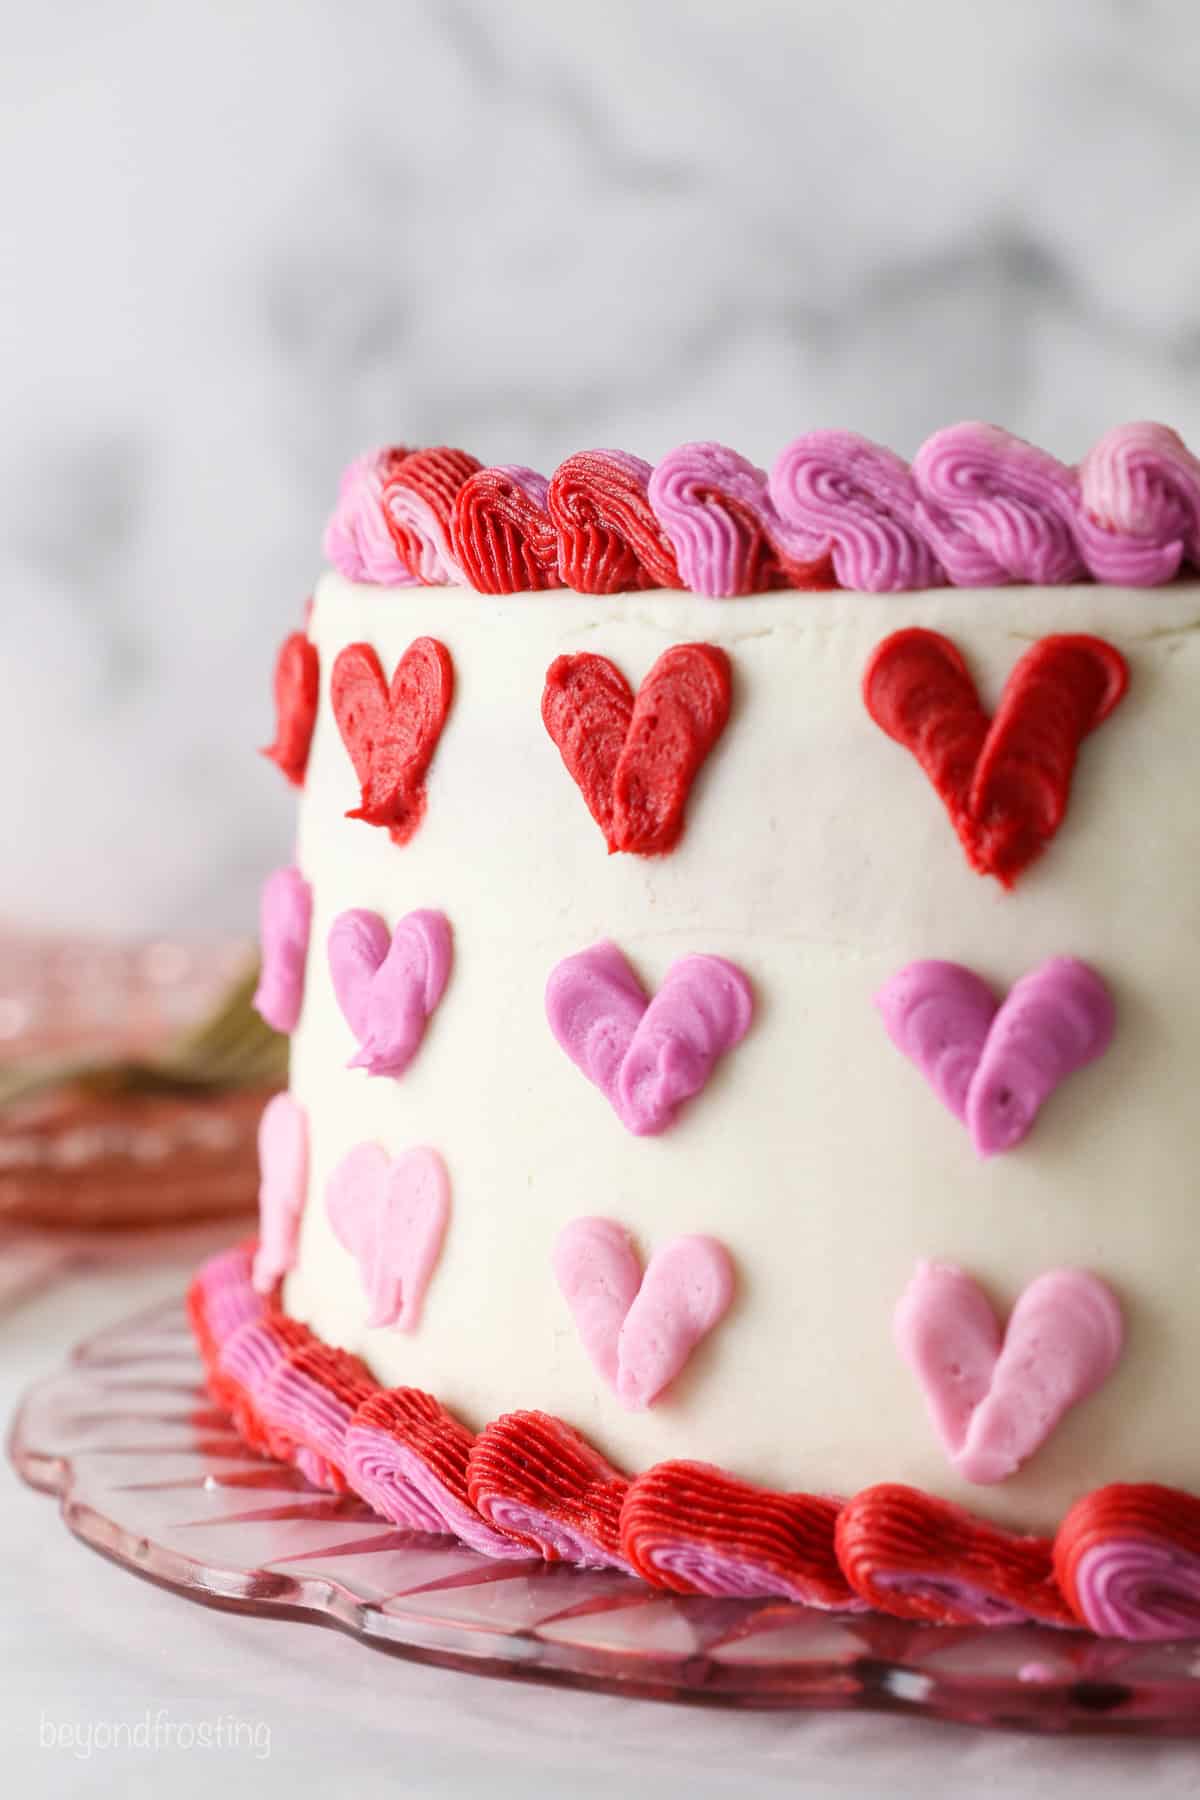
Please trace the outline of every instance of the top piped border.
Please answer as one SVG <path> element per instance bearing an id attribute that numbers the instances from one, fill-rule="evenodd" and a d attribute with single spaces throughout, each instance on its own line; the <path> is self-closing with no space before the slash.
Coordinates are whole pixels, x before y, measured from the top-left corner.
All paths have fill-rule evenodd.
<path id="1" fill-rule="evenodd" d="M 484 466 L 461 449 L 389 447 L 362 455 L 346 469 L 323 543 L 327 558 L 347 579 L 384 586 L 463 585 L 491 595 L 563 587 L 594 595 L 660 587 L 724 598 L 782 588 L 896 592 L 941 586 L 1056 585 L 1082 581 L 1137 587 L 1161 586 L 1187 566 L 1200 571 L 1200 462 L 1172 429 L 1150 422 L 1121 425 L 1102 436 L 1075 468 L 996 426 L 967 421 L 934 433 L 908 464 L 893 452 L 849 431 L 815 431 L 797 438 L 779 455 L 769 475 L 729 448 L 709 442 L 682 445 L 653 466 L 626 452 L 599 449 L 570 456 L 549 479 L 522 465 Z"/>

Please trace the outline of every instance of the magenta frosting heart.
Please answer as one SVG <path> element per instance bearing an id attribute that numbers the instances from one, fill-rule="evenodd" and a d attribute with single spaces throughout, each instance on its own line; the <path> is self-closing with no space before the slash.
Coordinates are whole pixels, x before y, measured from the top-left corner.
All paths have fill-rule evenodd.
<path id="1" fill-rule="evenodd" d="M 677 1237 L 655 1251 L 644 1274 L 628 1234 L 614 1221 L 586 1216 L 571 1222 L 558 1237 L 552 1255 L 553 1270 L 590 1360 L 627 1410 L 645 1410 L 680 1372 L 698 1343 L 722 1318 L 733 1298 L 734 1278 L 729 1253 L 715 1239 L 700 1235 Z"/>
<path id="2" fill-rule="evenodd" d="M 451 928 L 444 914 L 430 910 L 413 911 L 401 919 L 391 934 L 380 915 L 362 908 L 339 913 L 328 934 L 328 956 L 332 982 L 340 1008 L 361 1046 L 348 1066 L 365 1069 L 369 1075 L 398 1077 L 407 1069 L 422 1041 L 428 1020 L 440 1001 L 449 976 L 452 954 Z"/>
<path id="3" fill-rule="evenodd" d="M 1121 1308 L 1111 1289 L 1097 1277 L 1076 1269 L 1054 1270 L 1035 1278 L 1019 1296 L 1003 1335 L 987 1296 L 970 1275 L 954 1265 L 923 1261 L 898 1304 L 894 1320 L 895 1344 L 920 1383 L 936 1433 L 961 1476 L 975 1484 L 996 1484 L 1014 1473 L 1051 1434 L 1064 1415 L 1104 1383 L 1120 1359 L 1124 1332 Z"/>
<path id="4" fill-rule="evenodd" d="M 627 1130 L 637 1135 L 655 1135 L 667 1127 L 679 1105 L 703 1089 L 717 1060 L 745 1036 L 753 1015 L 753 992 L 743 972 L 725 959 L 709 955 L 689 955 L 672 964 L 657 994 L 649 1001 L 628 962 L 616 945 L 606 940 L 557 964 L 549 978 L 544 1002 L 553 1035 L 572 1061 L 606 1096 Z"/>
<path id="5" fill-rule="evenodd" d="M 1085 963 L 1070 957 L 1053 957 L 1019 980 L 1000 1004 L 982 978 L 961 964 L 932 960 L 910 963 L 889 980 L 875 998 L 891 1040 L 915 1064 L 953 1114 L 965 1123 L 977 1152 L 984 1157 L 1011 1149 L 1028 1134 L 1040 1109 L 1063 1080 L 1103 1054 L 1111 1043 L 1116 1021 L 1112 999 L 1101 977 Z"/>
<path id="6" fill-rule="evenodd" d="M 260 1176 L 259 1199 L 260 1233 L 253 1264 L 253 1286 L 261 1294 L 269 1293 L 277 1282 L 294 1264 L 301 1218 L 307 1193 L 308 1169 L 308 1129 L 306 1112 L 287 1092 L 275 1095 L 265 1106 L 258 1129 Z"/>
<path id="7" fill-rule="evenodd" d="M 450 1211 L 449 1182 L 443 1162 L 435 1150 L 423 1147 L 407 1150 L 394 1160 L 376 1143 L 363 1143 L 351 1150 L 331 1172 L 326 1189 L 326 1210 L 337 1239 L 355 1257 L 369 1305 L 367 1325 L 411 1331 L 418 1325 L 424 1294 L 440 1253 Z"/>

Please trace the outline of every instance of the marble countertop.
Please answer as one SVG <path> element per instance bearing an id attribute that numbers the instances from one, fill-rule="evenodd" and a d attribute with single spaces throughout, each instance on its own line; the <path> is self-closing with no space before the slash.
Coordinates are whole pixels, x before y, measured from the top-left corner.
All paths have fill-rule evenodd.
<path id="1" fill-rule="evenodd" d="M 339 466 L 377 440 L 461 442 L 485 459 L 551 467 L 570 450 L 613 442 L 655 457 L 683 438 L 717 437 L 765 460 L 801 428 L 848 424 L 909 454 L 934 427 L 969 415 L 999 420 L 1070 459 L 1115 421 L 1157 415 L 1200 442 L 1200 225 L 1195 107 L 1200 51 L 1193 0 L 883 4 L 876 0 L 608 0 L 602 15 L 545 1 L 268 0 L 185 8 L 138 0 L 64 1 L 6 21 L 0 169 L 11 271 L 1 289 L 0 573 L 10 624 L 0 736 L 12 842 L 0 910 L 11 919 L 112 930 L 244 927 L 261 877 L 286 854 L 291 797 L 251 751 L 268 737 L 269 659 L 308 594 Z"/>

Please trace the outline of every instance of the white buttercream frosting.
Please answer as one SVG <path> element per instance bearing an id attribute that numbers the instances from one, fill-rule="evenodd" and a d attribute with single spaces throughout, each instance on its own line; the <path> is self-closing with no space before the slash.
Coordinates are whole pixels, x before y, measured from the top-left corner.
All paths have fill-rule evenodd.
<path id="1" fill-rule="evenodd" d="M 310 1117 L 310 1194 L 285 1305 L 330 1341 L 363 1354 L 382 1381 L 426 1387 L 474 1428 L 514 1407 L 555 1412 L 630 1471 L 675 1455 L 703 1459 L 770 1486 L 848 1493 L 877 1480 L 901 1480 L 1026 1528 L 1053 1528 L 1075 1496 L 1111 1480 L 1156 1480 L 1200 1491 L 1200 1457 L 1186 1405 L 1200 1365 L 1200 1211 L 1196 1199 L 1200 1136 L 1200 811 L 1195 788 L 1200 686 L 1200 584 L 1141 591 L 1089 586 L 879 595 L 783 592 L 723 601 L 676 593 L 491 597 L 457 589 L 379 589 L 324 577 L 309 627 L 321 658 L 321 700 L 301 806 L 297 863 L 314 890 L 313 926 L 302 1017 L 293 1039 L 292 1091 Z M 909 624 L 944 632 L 960 647 L 989 708 L 1028 643 L 1053 631 L 1105 636 L 1130 660 L 1129 696 L 1082 746 L 1066 821 L 1011 894 L 971 871 L 942 805 L 915 761 L 870 722 L 859 691 L 863 666 L 883 636 Z M 1128 1338 L 1118 1369 L 1012 1480 L 985 1493 L 957 1477 L 930 1427 L 921 1393 L 892 1344 L 892 1312 L 921 1258 L 955 1262 L 983 1283 L 1002 1316 L 1035 1275 L 1062 1266 L 1093 1270 L 1120 1295 Z M 1117 1006 L 1113 1047 L 1055 1092 L 1025 1143 L 987 1162 L 887 1036 L 871 998 L 906 963 L 933 956 L 968 965 L 1001 992 L 1050 956 L 1077 956 L 1100 972 Z M 666 647 L 695 640 L 721 645 L 733 659 L 733 716 L 693 786 L 682 842 L 667 858 L 611 855 L 539 718 L 545 670 L 559 653 L 592 650 L 612 658 L 635 686 Z M 633 1136 L 555 1041 L 543 1009 L 546 976 L 563 959 L 606 937 L 618 945 L 650 993 L 679 956 L 714 953 L 742 968 L 755 989 L 755 1024 L 661 1137 Z M 678 1234 L 707 1233 L 729 1248 L 738 1281 L 732 1309 L 648 1412 L 626 1412 L 591 1364 L 551 1271 L 551 1248 L 571 1219 L 598 1214 L 626 1225 L 644 1258 Z M 406 847 L 346 813 L 359 799 L 353 769 L 329 708 L 328 672 L 343 645 L 370 642 L 387 672 L 418 635 L 437 636 L 454 657 L 456 696 L 428 775 L 428 814 Z M 335 1237 L 322 1201 L 328 1174 L 352 1147 L 373 1139 L 393 1157 L 418 1144 L 441 1153 L 453 1191 L 449 1228 L 415 1333 L 370 1328 L 356 1263 Z M 377 911 L 389 927 L 416 908 L 444 911 L 454 931 L 454 970 L 415 1059 L 397 1082 L 346 1068 L 358 1047 L 334 996 L 324 946 L 332 920 L 351 907 Z"/>

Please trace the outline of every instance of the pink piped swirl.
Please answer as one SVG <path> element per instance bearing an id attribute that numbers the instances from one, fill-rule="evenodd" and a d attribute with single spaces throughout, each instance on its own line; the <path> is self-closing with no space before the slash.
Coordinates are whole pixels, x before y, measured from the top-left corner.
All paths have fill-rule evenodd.
<path id="1" fill-rule="evenodd" d="M 1096 580 L 1117 585 L 1152 586 L 1171 580 L 1186 562 L 1200 569 L 1200 463 L 1174 431 L 1152 422 L 1124 424 L 1105 434 L 1086 455 L 1079 469 L 1080 503 L 1077 526 L 1080 545 L 1089 570 Z"/>
<path id="2" fill-rule="evenodd" d="M 1078 482 L 1072 471 L 1048 453 L 995 426 L 970 421 L 936 432 L 921 446 L 911 470 L 920 497 L 915 514 L 918 525 L 951 580 L 959 587 L 982 587 L 1021 582 L 1050 586 L 1083 579 L 1086 572 L 1074 536 Z"/>
<path id="3" fill-rule="evenodd" d="M 1194 1637 L 1200 1624 L 1200 1566 L 1181 1547 L 1129 1535 L 1097 1543 L 1081 1556 L 1074 1571 L 1075 1599 L 1086 1625 L 1099 1635 L 1137 1641 L 1155 1641 Z"/>
<path id="4" fill-rule="evenodd" d="M 891 592 L 940 586 L 947 575 L 919 529 L 917 490 L 909 467 L 893 452 L 851 432 L 818 430 L 795 439 L 779 456 L 770 475 L 770 495 L 784 523 L 809 543 L 811 561 L 830 553 L 840 586 L 867 592 Z"/>
<path id="5" fill-rule="evenodd" d="M 810 537 L 787 527 L 770 498 L 766 473 L 730 448 L 710 441 L 685 444 L 665 456 L 655 469 L 647 486 L 650 503 L 675 551 L 683 585 L 696 593 L 716 597 L 736 596 L 783 585 L 812 586 L 824 558 L 813 559 Z"/>
<path id="6" fill-rule="evenodd" d="M 387 524 L 384 505 L 384 488 L 390 469 L 408 453 L 400 447 L 378 449 L 357 457 L 342 474 L 336 506 L 327 526 L 323 541 L 323 553 L 332 566 L 348 580 L 386 586 L 416 586 L 418 579 L 398 553 Z"/>

